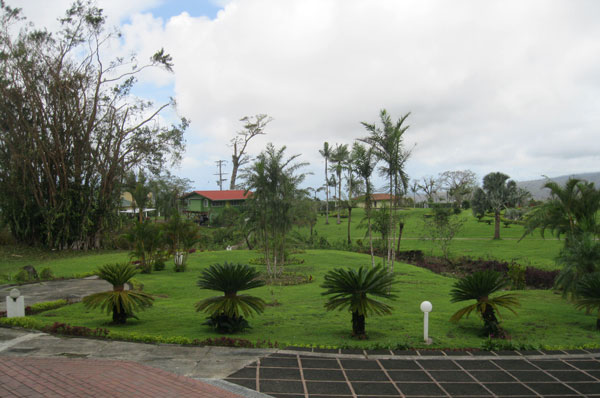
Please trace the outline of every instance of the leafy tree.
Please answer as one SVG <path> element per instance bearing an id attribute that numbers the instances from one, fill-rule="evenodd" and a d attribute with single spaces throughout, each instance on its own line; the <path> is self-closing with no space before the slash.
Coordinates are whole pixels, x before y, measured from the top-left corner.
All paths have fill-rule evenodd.
<path id="1" fill-rule="evenodd" d="M 113 285 L 113 290 L 105 292 L 97 293 L 84 297 L 82 301 L 86 308 L 99 308 L 108 314 L 112 312 L 113 316 L 113 323 L 118 324 L 124 324 L 129 317 L 137 318 L 134 313 L 135 312 L 146 308 L 152 306 L 154 298 L 150 295 L 141 291 L 129 290 L 125 290 L 125 284 L 139 271 L 130 264 L 108 264 L 99 268 L 98 274 L 101 279 L 105 280 Z"/>
<path id="2" fill-rule="evenodd" d="M 20 13 L 1 2 L 0 19 L 0 191 L 0 206 L 15 238 L 23 243 L 44 245 L 54 249 L 83 249 L 101 246 L 103 235 L 115 225 L 120 195 L 119 186 L 125 173 L 136 168 L 155 171 L 171 161 L 178 161 L 184 148 L 183 133 L 188 121 L 182 120 L 181 126 L 163 127 L 158 122 L 159 113 L 173 103 L 156 106 L 146 101 L 138 100 L 128 94 L 135 83 L 135 76 L 150 67 L 161 67 L 172 71 L 171 57 L 162 50 L 156 52 L 148 63 L 140 63 L 135 59 L 116 59 L 107 63 L 103 53 L 114 35 L 104 30 L 105 19 L 101 10 L 79 0 L 66 12 L 60 32 L 52 34 L 45 30 L 36 30 L 28 25 L 19 30 Z"/>
<path id="3" fill-rule="evenodd" d="M 451 291 L 452 303 L 470 300 L 477 300 L 474 304 L 469 305 L 457 311 L 450 319 L 453 322 L 457 322 L 464 316 L 468 317 L 472 312 L 476 311 L 483 320 L 485 334 L 489 336 L 503 337 L 504 333 L 496 316 L 499 312 L 499 307 L 503 307 L 516 314 L 513 307 L 520 306 L 516 295 L 512 293 L 508 293 L 498 296 L 492 298 L 491 295 L 505 288 L 510 285 L 510 281 L 497 271 L 489 270 L 476 272 L 463 278 L 455 283 Z"/>
<path id="4" fill-rule="evenodd" d="M 575 305 L 577 309 L 585 309 L 588 313 L 594 310 L 597 310 L 596 330 L 600 330 L 600 272 L 595 272 L 585 275 L 577 284 L 577 297 L 575 300 Z"/>
<path id="5" fill-rule="evenodd" d="M 409 127 L 404 124 L 410 113 L 405 114 L 394 123 L 385 109 L 380 110 L 380 119 L 382 127 L 363 122 L 361 123 L 369 133 L 368 137 L 359 140 L 371 146 L 376 157 L 384 163 L 380 168 L 380 174 L 384 175 L 388 178 L 391 210 L 389 216 L 390 217 L 389 224 L 390 232 L 388 233 L 387 250 L 387 261 L 389 268 L 393 271 L 395 256 L 394 244 L 396 236 L 394 217 L 396 213 L 397 205 L 397 201 L 407 189 L 409 179 L 405 171 L 405 164 L 410 155 L 410 151 L 404 150 L 403 140 L 403 136 Z"/>
<path id="6" fill-rule="evenodd" d="M 185 271 L 189 251 L 200 241 L 201 237 L 199 227 L 193 222 L 185 219 L 178 214 L 175 214 L 164 227 L 164 238 L 170 254 L 174 255 L 175 269 L 176 272 L 181 272 Z"/>
<path id="7" fill-rule="evenodd" d="M 152 200 L 152 194 L 150 186 L 144 173 L 140 170 L 137 176 L 134 172 L 128 173 L 126 187 L 130 192 L 133 200 L 132 205 L 138 212 L 138 219 L 140 223 L 144 221 L 144 209 L 148 207 Z"/>
<path id="8" fill-rule="evenodd" d="M 248 323 L 244 318 L 256 313 L 262 313 L 266 304 L 262 299 L 254 296 L 237 294 L 238 292 L 264 286 L 264 281 L 258 279 L 259 273 L 253 268 L 245 264 L 224 263 L 212 265 L 208 268 L 203 270 L 197 283 L 199 288 L 223 292 L 223 296 L 210 297 L 195 304 L 196 311 L 203 311 L 211 315 L 206 323 L 222 333 L 230 333 L 243 330 L 249 327 Z"/>
<path id="9" fill-rule="evenodd" d="M 432 215 L 428 215 L 424 219 L 424 225 L 425 239 L 431 240 L 433 244 L 438 245 L 442 251 L 443 257 L 449 263 L 450 245 L 453 239 L 463 227 L 465 220 L 456 215 L 448 208 L 434 207 Z"/>
<path id="10" fill-rule="evenodd" d="M 494 172 L 486 175 L 483 179 L 483 187 L 475 190 L 471 204 L 474 214 L 479 214 L 479 212 L 493 212 L 495 221 L 494 235 L 493 239 L 500 239 L 500 217 L 501 211 L 509 207 L 513 207 L 522 201 L 530 193 L 518 188 L 513 180 L 508 180 L 509 176 L 499 172 Z"/>
<path id="11" fill-rule="evenodd" d="M 330 184 L 328 178 L 328 161 L 332 155 L 332 151 L 330 147 L 328 142 L 324 142 L 323 147 L 319 152 L 325 161 L 325 180 L 326 204 L 326 217 L 325 224 L 328 225 L 329 223 L 329 190 Z"/>
<path id="12" fill-rule="evenodd" d="M 376 165 L 372 150 L 371 148 L 367 149 L 363 146 L 359 144 L 355 144 L 353 147 L 353 151 L 356 169 L 357 174 L 363 179 L 365 188 L 365 216 L 367 219 L 367 232 L 369 239 L 371 258 L 372 267 L 375 267 L 371 220 L 372 208 L 372 202 L 371 198 L 372 194 L 371 177 Z"/>
<path id="13" fill-rule="evenodd" d="M 327 290 L 321 294 L 330 296 L 324 307 L 329 311 L 348 309 L 352 315 L 352 336 L 359 338 L 366 338 L 365 325 L 365 318 L 369 315 L 380 315 L 391 314 L 392 307 L 368 296 L 373 296 L 388 299 L 397 297 L 390 291 L 395 283 L 393 274 L 383 267 L 370 268 L 361 266 L 358 270 L 350 269 L 335 269 L 328 272 L 324 277 L 324 283 L 320 286 Z"/>
<path id="14" fill-rule="evenodd" d="M 335 174 L 337 178 L 336 179 L 338 186 L 338 192 L 336 201 L 337 217 L 337 224 L 341 224 L 341 205 L 342 195 L 341 191 L 342 185 L 342 173 L 349 156 L 348 146 L 345 144 L 337 144 L 331 155 L 330 160 L 332 164 L 330 167 Z"/>
<path id="15" fill-rule="evenodd" d="M 295 155 L 285 159 L 285 146 L 277 150 L 272 144 L 268 144 L 266 149 L 260 154 L 250 168 L 245 171 L 244 175 L 246 190 L 253 192 L 246 204 L 248 217 L 248 221 L 256 233 L 256 237 L 263 247 L 269 278 L 277 277 L 282 273 L 285 260 L 286 237 L 293 224 L 294 218 L 293 208 L 297 199 L 304 196 L 305 192 L 298 187 L 305 178 L 305 174 L 297 174 L 298 170 L 307 164 L 305 163 L 294 163 L 299 155 Z"/>
<path id="16" fill-rule="evenodd" d="M 165 245 L 163 237 L 163 230 L 160 224 L 154 223 L 148 220 L 141 222 L 136 222 L 128 233 L 125 234 L 126 239 L 133 245 L 133 249 L 130 254 L 132 258 L 137 258 L 140 263 L 139 266 L 143 273 L 151 273 L 153 267 L 157 260 L 162 259 L 163 255 L 162 250 Z"/>
<path id="17" fill-rule="evenodd" d="M 427 198 L 428 203 L 433 203 L 435 196 L 439 189 L 439 181 L 432 176 L 425 176 L 421 178 L 421 182 L 418 186 L 420 190 L 424 192 Z"/>
<path id="18" fill-rule="evenodd" d="M 150 181 L 150 187 L 153 197 L 154 205 L 156 208 L 155 216 L 162 216 L 165 220 L 169 220 L 171 216 L 178 215 L 179 211 L 180 197 L 185 193 L 191 191 L 191 181 L 186 178 L 181 178 L 174 176 L 167 171 L 162 174 L 157 176 Z"/>
<path id="19" fill-rule="evenodd" d="M 257 116 L 251 117 L 246 116 L 239 120 L 244 123 L 244 130 L 238 133 L 231 141 L 231 146 L 233 147 L 232 162 L 232 170 L 230 182 L 230 190 L 236 189 L 236 181 L 239 168 L 248 163 L 251 160 L 245 152 L 249 141 L 256 136 L 265 134 L 264 130 L 267 124 L 274 120 L 266 114 L 258 114 Z"/>
<path id="20" fill-rule="evenodd" d="M 413 207 L 416 208 L 416 194 L 420 191 L 420 187 L 418 181 L 416 180 L 412 180 L 412 182 L 409 187 L 409 188 L 413 194 Z"/>
<path id="21" fill-rule="evenodd" d="M 571 239 L 570 244 L 565 246 L 560 252 L 556 262 L 563 267 L 555 281 L 555 286 L 562 291 L 564 296 L 569 296 L 576 297 L 578 292 L 577 287 L 578 282 L 587 275 L 600 271 L 600 243 L 594 239 L 593 235 L 589 233 L 579 235 L 576 239 Z"/>
<path id="22" fill-rule="evenodd" d="M 447 192 L 454 202 L 455 207 L 460 208 L 463 201 L 472 192 L 476 185 L 476 174 L 470 170 L 457 170 L 453 171 L 445 171 L 439 175 L 439 180 L 440 184 Z"/>

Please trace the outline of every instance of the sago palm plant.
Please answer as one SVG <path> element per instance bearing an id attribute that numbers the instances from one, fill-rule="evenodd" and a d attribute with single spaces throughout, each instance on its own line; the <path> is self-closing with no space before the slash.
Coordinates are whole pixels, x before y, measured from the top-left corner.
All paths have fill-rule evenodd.
<path id="1" fill-rule="evenodd" d="M 341 310 L 348 309 L 352 314 L 352 335 L 358 338 L 365 338 L 365 319 L 369 314 L 382 315 L 391 314 L 392 307 L 368 296 L 374 296 L 389 299 L 397 297 L 390 291 L 395 282 L 394 275 L 381 266 L 373 268 L 361 266 L 358 270 L 350 269 L 335 269 L 328 272 L 324 278 L 325 282 L 320 287 L 327 289 L 322 295 L 331 295 L 325 305 L 327 310 Z"/>
<path id="2" fill-rule="evenodd" d="M 98 273 L 99 277 L 105 280 L 113 285 L 113 290 L 111 291 L 97 293 L 83 298 L 83 304 L 88 308 L 99 308 L 108 314 L 112 312 L 113 316 L 113 323 L 118 324 L 124 324 L 129 316 L 138 319 L 133 312 L 142 310 L 153 305 L 154 298 L 150 295 L 141 291 L 129 290 L 124 290 L 125 284 L 139 271 L 132 264 L 108 264 L 99 268 Z"/>
<path id="3" fill-rule="evenodd" d="M 200 288 L 223 292 L 223 296 L 210 297 L 195 304 L 196 311 L 203 311 L 211 315 L 206 323 L 222 333 L 231 333 L 249 328 L 248 322 L 243 318 L 250 316 L 254 313 L 262 313 L 266 304 L 261 298 L 243 294 L 238 296 L 238 292 L 264 286 L 264 281 L 258 279 L 259 273 L 253 268 L 245 264 L 235 264 L 226 262 L 222 264 L 215 264 L 204 270 L 197 283 Z"/>
<path id="4" fill-rule="evenodd" d="M 499 296 L 489 297 L 493 294 L 503 289 L 509 285 L 511 282 L 498 272 L 490 270 L 476 272 L 463 278 L 455 283 L 451 293 L 451 303 L 470 300 L 476 300 L 476 302 L 457 311 L 450 319 L 453 322 L 457 322 L 464 316 L 468 317 L 474 311 L 480 315 L 484 322 L 484 328 L 486 335 L 490 335 L 498 337 L 503 337 L 505 332 L 500 328 L 498 319 L 496 315 L 500 316 L 499 307 L 503 307 L 516 314 L 512 307 L 520 306 L 516 295 L 512 293 L 507 293 Z"/>
<path id="5" fill-rule="evenodd" d="M 598 311 L 597 312 L 596 329 L 600 331 L 600 272 L 596 272 L 587 275 L 580 280 L 577 284 L 577 296 L 574 300 L 577 309 L 585 309 L 588 313 L 594 310 Z"/>

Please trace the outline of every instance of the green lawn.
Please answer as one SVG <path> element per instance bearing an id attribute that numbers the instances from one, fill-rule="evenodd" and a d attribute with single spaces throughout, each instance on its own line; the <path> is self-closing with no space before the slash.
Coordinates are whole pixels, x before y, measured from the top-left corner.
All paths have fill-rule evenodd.
<path id="1" fill-rule="evenodd" d="M 294 256 L 305 260 L 304 264 L 288 267 L 288 270 L 312 275 L 314 283 L 281 287 L 262 287 L 251 292 L 276 305 L 269 306 L 263 314 L 250 319 L 253 329 L 235 336 L 253 341 L 260 339 L 289 344 L 344 346 L 402 345 L 421 346 L 423 313 L 418 308 L 423 299 L 433 302 L 433 311 L 430 315 L 430 335 L 434 340 L 434 347 L 480 347 L 484 339 L 479 336 L 481 321 L 475 315 L 454 325 L 448 321 L 451 315 L 464 304 L 450 304 L 449 293 L 454 280 L 411 265 L 398 264 L 396 270 L 398 282 L 397 289 L 398 299 L 392 303 L 394 310 L 391 316 L 367 318 L 368 341 L 355 341 L 350 338 L 350 314 L 346 312 L 327 313 L 324 309 L 325 298 L 321 296 L 320 284 L 327 270 L 338 267 L 356 267 L 370 263 L 367 255 L 337 251 L 312 250 Z M 130 320 L 125 326 L 109 326 L 110 316 L 96 310 L 88 311 L 80 303 L 34 316 L 47 323 L 62 322 L 93 328 L 104 327 L 120 332 L 167 336 L 182 336 L 201 339 L 218 336 L 202 324 L 206 315 L 194 311 L 194 303 L 201 299 L 218 293 L 202 290 L 195 286 L 201 269 L 217 262 L 246 262 L 260 255 L 255 252 L 239 251 L 198 252 L 190 256 L 188 273 L 175 273 L 169 265 L 168 270 L 135 277 L 146 286 L 144 290 L 156 296 L 155 306 L 140 313 L 140 320 Z M 513 341 L 534 345 L 573 347 L 599 343 L 600 334 L 594 330 L 595 317 L 576 310 L 565 300 L 551 291 L 526 290 L 518 292 L 522 305 L 516 316 L 508 312 L 504 313 L 503 325 L 512 336 Z M 81 271 L 92 270 L 100 260 L 80 261 Z M 56 263 L 57 273 L 70 270 L 76 259 L 67 259 L 64 266 Z M 123 254 L 106 254 L 102 259 L 113 259 Z"/>

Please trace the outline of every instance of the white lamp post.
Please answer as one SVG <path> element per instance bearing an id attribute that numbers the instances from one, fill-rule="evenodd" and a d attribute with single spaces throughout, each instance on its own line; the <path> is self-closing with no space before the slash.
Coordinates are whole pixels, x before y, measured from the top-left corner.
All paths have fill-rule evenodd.
<path id="1" fill-rule="evenodd" d="M 425 301 L 421 303 L 420 308 L 421 310 L 424 314 L 424 340 L 426 344 L 431 344 L 432 340 L 428 337 L 428 316 L 430 311 L 431 313 L 432 309 L 432 305 L 429 301 Z"/>
<path id="2" fill-rule="evenodd" d="M 25 315 L 24 297 L 20 295 L 20 291 L 14 287 L 6 298 L 7 318 L 18 317 L 24 317 Z"/>

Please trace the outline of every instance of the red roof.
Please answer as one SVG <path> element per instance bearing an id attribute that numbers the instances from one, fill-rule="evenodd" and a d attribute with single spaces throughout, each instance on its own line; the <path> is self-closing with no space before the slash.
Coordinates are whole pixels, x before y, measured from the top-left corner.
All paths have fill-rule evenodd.
<path id="1" fill-rule="evenodd" d="M 376 193 L 371 195 L 371 200 L 374 201 L 389 201 L 391 196 L 391 198 L 395 198 L 394 196 L 389 194 L 383 193 Z M 354 198 L 354 200 L 361 200 L 359 201 L 365 200 L 366 195 L 362 195 L 362 196 Z"/>
<path id="2" fill-rule="evenodd" d="M 213 201 L 239 200 L 244 200 L 248 198 L 253 192 L 249 192 L 245 195 L 245 190 L 222 190 L 224 191 L 217 190 L 212 191 L 193 191 L 185 196 L 188 196 L 194 193 L 204 197 Z"/>

